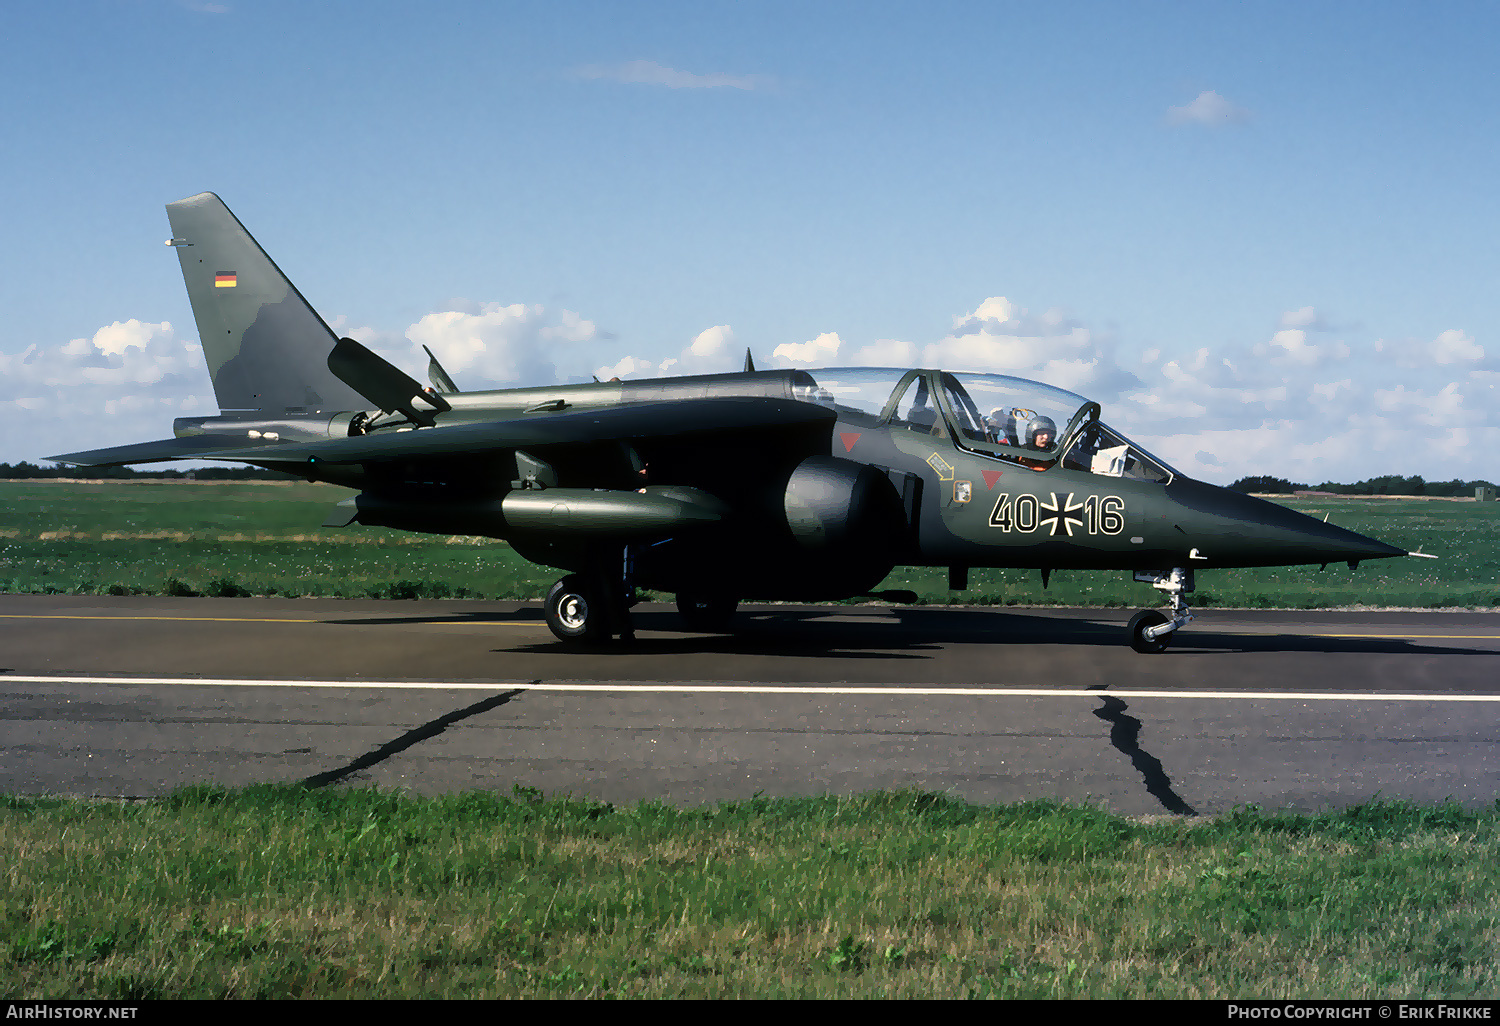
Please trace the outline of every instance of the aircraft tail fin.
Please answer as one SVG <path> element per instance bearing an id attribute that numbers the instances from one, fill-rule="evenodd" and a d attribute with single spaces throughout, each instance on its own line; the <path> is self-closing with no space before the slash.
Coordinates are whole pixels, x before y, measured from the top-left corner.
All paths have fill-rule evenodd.
<path id="1" fill-rule="evenodd" d="M 364 399 L 329 370 L 326 360 L 338 340 L 335 335 L 216 194 L 206 192 L 166 205 L 173 236 L 167 244 L 176 248 L 220 411 L 258 411 L 291 414 L 329 413 L 366 408 Z"/>

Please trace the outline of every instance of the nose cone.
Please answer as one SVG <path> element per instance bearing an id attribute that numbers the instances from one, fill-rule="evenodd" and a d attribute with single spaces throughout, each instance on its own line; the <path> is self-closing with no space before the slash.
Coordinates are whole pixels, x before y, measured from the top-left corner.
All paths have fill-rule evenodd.
<path id="1" fill-rule="evenodd" d="M 1245 494 L 1185 478 L 1177 478 L 1166 488 L 1167 496 L 1175 505 L 1169 516 L 1174 515 L 1187 543 L 1197 548 L 1206 559 L 1197 566 L 1266 566 L 1355 561 L 1407 555 L 1405 550 L 1316 519 L 1277 504 Z"/>

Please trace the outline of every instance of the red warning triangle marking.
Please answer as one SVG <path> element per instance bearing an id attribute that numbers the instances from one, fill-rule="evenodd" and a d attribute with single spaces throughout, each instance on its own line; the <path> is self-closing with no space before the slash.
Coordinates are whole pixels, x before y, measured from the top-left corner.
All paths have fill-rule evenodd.
<path id="1" fill-rule="evenodd" d="M 850 451 L 861 436 L 861 433 L 856 433 L 842 432 L 840 437 L 846 448 L 846 452 Z"/>
<path id="2" fill-rule="evenodd" d="M 988 489 L 992 490 L 997 480 L 1003 475 L 1003 471 L 993 470 L 983 470 L 982 473 Z"/>

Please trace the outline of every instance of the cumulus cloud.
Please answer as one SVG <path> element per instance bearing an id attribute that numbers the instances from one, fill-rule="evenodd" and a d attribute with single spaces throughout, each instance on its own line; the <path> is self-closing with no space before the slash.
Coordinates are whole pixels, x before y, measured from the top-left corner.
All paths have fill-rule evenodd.
<path id="1" fill-rule="evenodd" d="M 733 75 L 721 73 L 699 74 L 673 69 L 648 60 L 634 60 L 617 64 L 584 66 L 575 69 L 574 74 L 583 79 L 611 81 L 628 84 L 658 85 L 674 89 L 730 88 L 751 91 L 768 87 L 772 81 L 769 77 L 756 75 Z"/>
<path id="2" fill-rule="evenodd" d="M 51 454 L 169 436 L 174 417 L 212 414 L 217 409 L 200 345 L 180 337 L 171 322 L 145 322 L 133 319 L 102 326 L 93 336 L 50 345 L 35 343 L 19 354 L 0 354 L 0 439 L 4 439 L 0 462 L 35 461 Z"/>
<path id="3" fill-rule="evenodd" d="M 1232 124 L 1242 124 L 1249 120 L 1251 112 L 1233 104 L 1215 91 L 1210 90 L 1202 92 L 1188 104 L 1169 108 L 1166 119 L 1170 125 L 1202 125 L 1214 127 Z"/>
<path id="4" fill-rule="evenodd" d="M 1005 297 L 988 297 L 971 312 L 953 317 L 953 329 L 947 336 L 922 348 L 920 360 L 925 365 L 1036 377 L 1063 388 L 1107 400 L 1141 384 L 1138 376 L 1118 363 L 1114 337 L 1094 331 L 1056 308 L 1035 316 Z"/>
<path id="5" fill-rule="evenodd" d="M 844 344 L 837 333 L 824 333 L 811 341 L 800 343 L 788 343 L 777 346 L 772 353 L 773 361 L 782 366 L 806 367 L 827 365 L 828 360 L 835 358 Z"/>
<path id="6" fill-rule="evenodd" d="M 1420 474 L 1431 480 L 1493 476 L 1493 471 L 1476 458 L 1500 444 L 1500 409 L 1489 373 L 1479 366 L 1484 348 L 1458 330 L 1443 331 L 1428 343 L 1389 345 L 1340 338 L 1311 343 L 1307 334 L 1319 320 L 1308 309 L 1285 312 L 1268 340 L 1237 350 L 1222 346 L 1163 361 L 1141 389 L 1107 414 L 1188 473 L 1219 481 L 1261 472 L 1314 483 L 1326 480 L 1352 480 L 1389 473 Z M 1199 458 L 1200 451 L 1217 454 L 1221 463 L 1212 464 Z"/>
<path id="7" fill-rule="evenodd" d="M 1271 316 L 1259 342 L 1125 349 L 1118 339 L 1056 309 L 1034 315 L 1010 297 L 990 296 L 923 339 L 852 340 L 832 331 L 774 347 L 769 365 L 812 368 L 843 365 L 923 366 L 1018 375 L 1073 390 L 1104 405 L 1104 419 L 1189 474 L 1222 483 L 1250 474 L 1271 474 L 1312 483 L 1413 472 L 1434 479 L 1494 477 L 1488 455 L 1500 450 L 1500 368 L 1482 343 L 1456 327 L 1424 339 L 1372 341 L 1333 327 L 1310 306 Z M 209 415 L 217 410 L 199 346 L 166 322 L 123 320 L 102 327 L 92 335 L 0 356 L 0 460 L 38 459 L 53 453 L 167 436 L 174 416 Z M 421 378 L 428 344 L 464 390 L 581 379 L 732 372 L 742 365 L 744 346 L 727 323 L 700 331 L 675 356 L 623 355 L 596 324 L 577 312 L 534 305 L 454 300 L 401 331 L 349 326 L 344 317 L 328 318 L 336 331 L 359 339 L 411 374 Z"/>
<path id="8" fill-rule="evenodd" d="M 737 346 L 732 328 L 728 325 L 718 325 L 707 329 L 697 335 L 686 349 L 677 356 L 663 361 L 659 366 L 659 372 L 673 376 L 727 372 L 737 370 L 742 366 L 737 359 Z"/>
<path id="9" fill-rule="evenodd" d="M 182 338 L 171 323 L 133 319 L 107 324 L 89 337 L 53 344 L 36 343 L 15 354 L 0 355 L 0 461 L 36 460 L 51 454 L 168 437 L 176 416 L 210 416 L 218 411 L 201 348 L 195 339 Z M 455 301 L 452 309 L 429 313 L 403 332 L 351 326 L 345 316 L 324 317 L 337 334 L 354 337 L 418 379 L 425 378 L 427 344 L 463 390 L 550 383 L 561 377 L 588 380 L 587 368 L 596 362 L 595 342 L 612 337 L 576 312 L 533 305 Z"/>
<path id="10" fill-rule="evenodd" d="M 1449 329 L 1438 335 L 1426 349 L 1436 363 L 1442 365 L 1469 362 L 1477 362 L 1484 359 L 1485 350 L 1457 329 Z"/>
<path id="11" fill-rule="evenodd" d="M 1389 345 L 1352 338 L 1312 305 L 1282 312 L 1259 342 L 1198 347 L 1171 354 L 1154 345 L 1137 353 L 1123 351 L 1118 340 L 1056 310 L 1034 315 L 1010 298 L 996 296 L 952 317 L 952 328 L 943 338 L 921 342 L 886 339 L 860 345 L 829 331 L 810 341 L 779 346 L 772 354 L 777 365 L 813 368 L 836 365 L 935 366 L 1029 377 L 1078 392 L 1104 405 L 1104 418 L 1191 475 L 1222 483 L 1251 474 L 1267 473 L 1314 482 L 1357 479 L 1387 473 L 1422 474 L 1430 479 L 1493 476 L 1493 470 L 1476 463 L 1476 453 L 1493 452 L 1500 442 L 1500 371 L 1489 368 L 1484 346 L 1459 330 L 1445 330 L 1429 341 Z"/>
<path id="12" fill-rule="evenodd" d="M 567 344 L 595 341 L 601 334 L 594 323 L 569 310 L 551 310 L 539 305 L 488 302 L 427 314 L 406 330 L 405 338 L 410 344 L 404 353 L 377 337 L 372 349 L 396 349 L 394 363 L 418 361 L 425 367 L 426 359 L 419 347 L 426 345 L 463 390 L 552 382 L 559 375 L 558 359 L 566 356 Z"/>

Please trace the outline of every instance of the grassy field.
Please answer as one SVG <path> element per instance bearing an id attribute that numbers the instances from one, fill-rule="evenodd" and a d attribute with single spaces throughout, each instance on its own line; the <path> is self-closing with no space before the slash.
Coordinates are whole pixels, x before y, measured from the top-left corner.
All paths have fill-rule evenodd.
<path id="1" fill-rule="evenodd" d="M 171 594 L 540 599 L 558 573 L 524 562 L 503 542 L 475 538 L 441 537 L 360 527 L 330 529 L 317 526 L 347 490 L 305 483 L 131 481 L 127 482 L 0 481 L 0 591 L 87 594 Z M 1345 497 L 1286 501 L 1286 505 L 1396 545 L 1440 555 L 1438 560 L 1400 559 L 1369 562 L 1352 572 L 1343 565 L 1204 572 L 1200 575 L 1193 605 L 1308 608 L 1350 605 L 1494 608 L 1500 605 L 1500 503 Z M 948 592 L 944 570 L 896 570 L 882 587 L 915 590 L 924 602 L 1133 606 L 1159 604 L 1156 593 L 1119 572 L 1057 572 L 1045 591 L 1035 571 L 974 570 L 967 592 Z"/>
<path id="2" fill-rule="evenodd" d="M 1500 814 L 1376 804 L 1311 818 L 1244 811 L 1207 821 L 1146 823 L 1045 803 L 983 808 L 924 793 L 751 801 L 687 811 L 651 804 L 622 808 L 524 793 L 422 799 L 374 792 L 262 787 L 239 792 L 194 788 L 157 802 L 131 804 L 0 798 L 0 993 L 33 998 L 540 997 L 1493 998 L 1500 978 Z"/>

